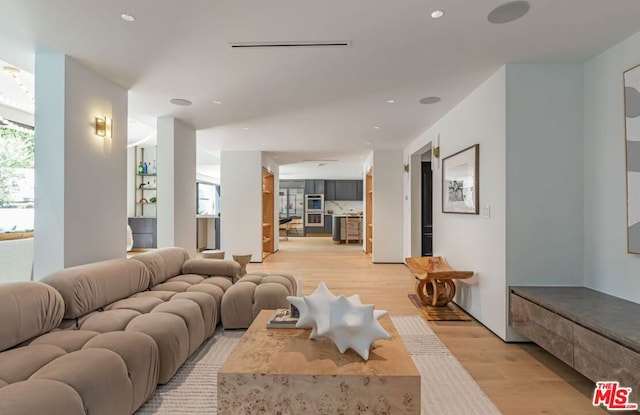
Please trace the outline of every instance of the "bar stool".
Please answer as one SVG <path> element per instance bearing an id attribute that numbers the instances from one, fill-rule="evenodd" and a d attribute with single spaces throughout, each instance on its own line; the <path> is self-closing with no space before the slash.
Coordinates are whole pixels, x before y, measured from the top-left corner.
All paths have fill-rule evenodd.
<path id="1" fill-rule="evenodd" d="M 362 217 L 358 217 L 346 215 L 345 220 L 345 244 L 348 245 L 351 237 L 355 238 L 360 244 L 362 240 Z"/>

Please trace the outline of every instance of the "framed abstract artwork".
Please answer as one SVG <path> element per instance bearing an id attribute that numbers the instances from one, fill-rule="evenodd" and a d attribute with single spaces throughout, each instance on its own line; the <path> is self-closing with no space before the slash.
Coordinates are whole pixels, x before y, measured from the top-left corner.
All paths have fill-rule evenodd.
<path id="1" fill-rule="evenodd" d="M 479 143 L 447 157 L 443 159 L 442 170 L 442 213 L 479 214 Z"/>
<path id="2" fill-rule="evenodd" d="M 628 253 L 640 254 L 640 65 L 623 72 L 624 82 L 625 139 L 626 161 L 627 205 L 627 231 Z"/>

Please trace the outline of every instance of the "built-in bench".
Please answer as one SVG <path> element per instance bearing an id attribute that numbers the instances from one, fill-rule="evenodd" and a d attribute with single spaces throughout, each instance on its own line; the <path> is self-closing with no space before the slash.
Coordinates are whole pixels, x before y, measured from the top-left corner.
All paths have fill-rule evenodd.
<path id="1" fill-rule="evenodd" d="M 635 303 L 583 287 L 520 287 L 512 286 L 510 290 L 510 326 L 588 378 L 594 381 L 619 381 L 621 386 L 632 388 L 631 402 L 640 402 L 640 304 Z"/>

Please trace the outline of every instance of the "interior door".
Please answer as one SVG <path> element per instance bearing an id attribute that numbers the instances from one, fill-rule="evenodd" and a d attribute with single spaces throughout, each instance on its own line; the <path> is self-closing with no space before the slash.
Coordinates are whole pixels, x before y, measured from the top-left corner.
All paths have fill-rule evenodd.
<path id="1" fill-rule="evenodd" d="M 431 162 L 423 162 L 421 164 L 422 169 L 421 178 L 422 221 L 422 256 L 433 256 L 433 199 L 432 191 L 433 187 L 432 178 Z"/>

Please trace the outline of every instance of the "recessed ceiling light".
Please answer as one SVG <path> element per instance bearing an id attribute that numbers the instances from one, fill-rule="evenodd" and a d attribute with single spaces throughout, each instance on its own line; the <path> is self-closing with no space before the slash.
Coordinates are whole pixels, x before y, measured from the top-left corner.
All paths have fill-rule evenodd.
<path id="1" fill-rule="evenodd" d="M 530 8 L 530 4 L 526 1 L 510 1 L 512 2 L 505 3 L 497 7 L 490 12 L 487 18 L 489 22 L 496 24 L 502 24 L 511 22 L 520 18 L 527 14 Z"/>
<path id="2" fill-rule="evenodd" d="M 375 126 L 373 127 L 375 130 L 379 130 L 381 128 L 379 126 Z"/>
<path id="3" fill-rule="evenodd" d="M 181 106 L 188 106 L 192 105 L 192 102 L 188 100 L 179 98 L 174 98 L 169 100 L 169 102 L 174 105 Z"/>
<path id="4" fill-rule="evenodd" d="M 433 96 L 431 97 L 426 97 L 419 100 L 420 103 L 423 104 L 427 105 L 429 104 L 433 104 L 437 103 L 441 101 L 441 99 L 442 98 Z"/>
<path id="5" fill-rule="evenodd" d="M 213 104 L 217 105 L 221 105 L 222 103 L 223 102 L 219 100 L 215 100 L 214 99 Z"/>
<path id="6" fill-rule="evenodd" d="M 246 131 L 249 130 L 249 127 L 243 127 L 242 129 Z"/>
<path id="7" fill-rule="evenodd" d="M 395 99 L 388 99 L 386 102 L 390 104 L 392 104 L 396 102 Z"/>
<path id="8" fill-rule="evenodd" d="M 440 10 L 437 10 L 431 13 L 431 17 L 434 19 L 438 19 L 444 16 L 444 11 Z"/>
<path id="9" fill-rule="evenodd" d="M 124 13 L 120 15 L 121 19 L 127 22 L 133 22 L 135 21 L 135 17 L 134 16 L 129 14 Z"/>
<path id="10" fill-rule="evenodd" d="M 368 146 L 372 143 L 369 142 L 364 143 Z"/>

